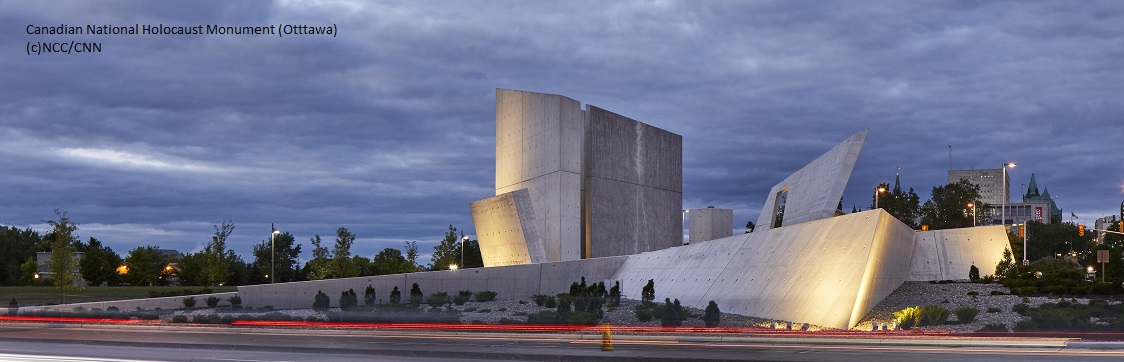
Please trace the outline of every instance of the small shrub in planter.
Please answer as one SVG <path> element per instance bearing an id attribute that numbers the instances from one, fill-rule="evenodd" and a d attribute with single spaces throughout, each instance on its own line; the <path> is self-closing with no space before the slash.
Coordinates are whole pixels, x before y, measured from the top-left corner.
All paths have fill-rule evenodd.
<path id="1" fill-rule="evenodd" d="M 970 291 L 966 294 L 969 296 L 977 296 L 980 294 L 976 291 Z"/>
<path id="2" fill-rule="evenodd" d="M 549 295 L 541 294 L 536 294 L 532 296 L 532 300 L 534 301 L 537 306 L 543 307 L 548 296 Z"/>
<path id="3" fill-rule="evenodd" d="M 376 293 L 374 287 L 370 285 L 365 289 L 364 298 L 364 304 L 368 306 L 374 306 L 376 299 Z"/>
<path id="4" fill-rule="evenodd" d="M 1001 309 L 997 307 L 990 307 L 987 309 L 987 313 L 997 313 L 1001 312 Z"/>
<path id="5" fill-rule="evenodd" d="M 491 291 L 482 291 L 477 293 L 476 294 L 476 300 L 479 302 L 487 302 L 491 301 L 495 299 L 498 293 Z"/>
<path id="6" fill-rule="evenodd" d="M 544 302 L 544 307 L 549 308 L 556 308 L 557 306 L 557 299 L 553 296 L 547 296 L 546 300 Z"/>
<path id="7" fill-rule="evenodd" d="M 413 283 L 410 291 L 409 304 L 416 306 L 420 304 L 424 299 L 424 295 L 421 290 L 417 283 Z"/>
<path id="8" fill-rule="evenodd" d="M 969 278 L 972 282 L 976 282 L 980 280 L 980 272 L 978 268 L 974 264 L 970 266 L 969 274 Z"/>
<path id="9" fill-rule="evenodd" d="M 490 309 L 484 308 L 486 309 L 480 309 L 476 311 L 479 313 L 489 313 L 493 311 Z"/>
<path id="10" fill-rule="evenodd" d="M 1006 295 L 1006 293 L 999 291 L 994 290 L 989 293 L 992 295 Z"/>
<path id="11" fill-rule="evenodd" d="M 893 313 L 895 318 L 895 322 L 901 329 L 906 330 L 910 329 L 916 326 L 920 326 L 920 322 L 923 318 L 921 308 L 922 307 L 914 306 Z"/>
<path id="12" fill-rule="evenodd" d="M 1026 314 L 1029 309 L 1028 305 L 1023 303 L 1019 303 L 1012 306 L 1012 311 L 1017 313 L 1021 315 L 1026 315 Z"/>
<path id="13" fill-rule="evenodd" d="M 240 306 L 242 302 L 242 301 L 239 295 L 235 295 L 228 298 L 228 302 L 233 306 Z"/>
<path id="14" fill-rule="evenodd" d="M 710 301 L 706 309 L 705 308 L 705 313 L 702 319 L 707 327 L 714 327 L 719 325 L 720 319 L 720 310 L 718 306 L 715 301 Z"/>
<path id="15" fill-rule="evenodd" d="M 194 297 L 186 297 L 181 299 L 182 305 L 186 308 L 192 308 L 195 306 L 196 302 L 196 298 Z"/>
<path id="16" fill-rule="evenodd" d="M 213 308 L 217 306 L 221 299 L 215 296 L 210 296 L 204 299 L 207 306 Z"/>
<path id="17" fill-rule="evenodd" d="M 954 312 L 958 319 L 960 323 L 970 323 L 974 321 L 979 312 L 979 309 L 972 307 L 962 307 L 954 310 Z"/>
<path id="18" fill-rule="evenodd" d="M 330 304 L 330 300 L 328 296 L 324 293 L 319 290 L 315 297 L 313 305 L 313 310 L 318 311 L 324 311 L 328 310 Z"/>
<path id="19" fill-rule="evenodd" d="M 339 300 L 339 304 L 341 309 L 346 311 L 351 310 L 358 306 L 358 299 L 356 294 L 352 288 L 347 291 L 341 292 L 341 296 Z"/>
<path id="20" fill-rule="evenodd" d="M 391 304 L 397 304 L 401 303 L 401 293 L 398 289 L 396 285 L 391 292 L 390 295 L 389 300 Z"/>
<path id="21" fill-rule="evenodd" d="M 447 292 L 437 292 L 430 295 L 426 300 L 427 305 L 434 308 L 443 306 L 448 303 L 449 299 Z"/>
<path id="22" fill-rule="evenodd" d="M 174 323 L 187 323 L 189 318 L 185 315 L 176 315 L 172 317 L 171 322 Z"/>
<path id="23" fill-rule="evenodd" d="M 950 312 L 948 309 L 940 306 L 924 306 L 921 311 L 924 317 L 924 321 L 926 325 L 940 325 L 945 323 L 948 319 Z"/>
<path id="24" fill-rule="evenodd" d="M 471 299 L 472 295 L 472 291 L 460 291 L 457 295 L 452 297 L 453 304 L 460 306 L 465 304 Z"/>

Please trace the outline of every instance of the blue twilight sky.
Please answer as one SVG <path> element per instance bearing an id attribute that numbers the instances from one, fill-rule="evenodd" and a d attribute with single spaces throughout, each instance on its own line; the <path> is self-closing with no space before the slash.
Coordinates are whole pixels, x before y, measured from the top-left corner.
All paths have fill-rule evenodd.
<path id="1" fill-rule="evenodd" d="M 1043 2 L 967 1 L 410 1 L 142 2 L 0 2 L 0 152 L 0 224 L 45 230 L 54 208 L 65 209 L 80 225 L 79 236 L 98 238 L 123 254 L 140 244 L 197 252 L 222 220 L 237 224 L 230 245 L 244 257 L 276 224 L 306 246 L 315 233 L 331 241 L 340 225 L 359 235 L 353 252 L 368 256 L 415 239 L 427 254 L 450 224 L 473 234 L 467 203 L 494 195 L 494 91 L 497 87 L 562 94 L 683 135 L 684 206 L 734 208 L 736 227 L 756 218 L 769 187 L 856 131 L 872 129 L 845 195 L 845 209 L 869 207 L 875 184 L 891 181 L 900 165 L 903 183 L 927 199 L 932 186 L 945 183 L 951 143 L 953 168 L 997 168 L 1005 161 L 1019 162 L 1011 174 L 1014 199 L 1033 172 L 1066 212 L 1085 222 L 1117 212 L 1124 193 L 1124 7 L 1120 1 Z M 338 36 L 166 35 L 28 35 L 26 26 L 72 25 L 263 26 L 280 24 L 333 25 Z M 103 53 L 26 55 L 31 42 L 102 42 Z"/>

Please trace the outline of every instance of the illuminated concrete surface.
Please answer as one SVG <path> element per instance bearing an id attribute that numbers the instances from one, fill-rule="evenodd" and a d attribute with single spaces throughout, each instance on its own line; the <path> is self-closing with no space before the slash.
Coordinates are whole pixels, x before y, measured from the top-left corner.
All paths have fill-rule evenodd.
<path id="1" fill-rule="evenodd" d="M 767 230 L 773 228 L 773 219 L 780 204 L 778 196 L 787 190 L 787 198 L 784 204 L 783 226 L 833 217 L 837 208 L 838 202 L 841 198 L 869 130 L 864 130 L 856 133 L 773 187 L 768 195 L 756 225 L 756 230 Z"/>
<path id="2" fill-rule="evenodd" d="M 706 208 L 704 209 L 691 209 L 687 210 L 686 215 L 688 222 L 689 237 L 688 240 L 692 244 L 705 241 L 728 237 L 733 235 L 733 209 Z"/>
<path id="3" fill-rule="evenodd" d="M 996 265 L 1001 259 L 1004 250 L 1009 247 L 1009 242 L 1002 226 L 996 225 L 967 228 L 926 231 L 917 232 L 909 278 L 910 281 L 951 280 L 968 280 L 970 267 L 974 264 L 980 271 L 980 275 L 994 275 Z"/>
<path id="4" fill-rule="evenodd" d="M 26 312 L 40 310 L 73 310 L 77 308 L 82 308 L 86 310 L 99 309 L 105 310 L 110 307 L 116 307 L 123 311 L 139 308 L 148 310 L 163 309 L 170 310 L 184 308 L 183 299 L 186 297 L 194 297 L 196 301 L 196 307 L 202 307 L 206 306 L 205 299 L 212 296 L 220 299 L 218 306 L 230 306 L 228 299 L 233 296 L 240 295 L 236 292 L 225 292 L 221 293 L 203 294 L 197 295 L 151 298 L 111 301 L 77 303 L 48 306 L 30 306 L 17 308 L 18 310 Z"/>
<path id="5" fill-rule="evenodd" d="M 470 208 L 481 251 L 483 262 L 485 267 L 537 263 L 547 262 L 545 250 L 540 236 L 535 228 L 538 224 L 535 218 L 528 191 L 524 188 L 471 203 Z"/>

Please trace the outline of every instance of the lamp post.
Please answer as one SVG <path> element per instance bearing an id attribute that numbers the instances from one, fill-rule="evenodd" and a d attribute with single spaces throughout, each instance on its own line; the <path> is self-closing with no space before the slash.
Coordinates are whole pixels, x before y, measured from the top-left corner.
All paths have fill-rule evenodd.
<path id="1" fill-rule="evenodd" d="M 977 226 L 977 222 L 976 209 L 974 202 L 969 202 L 967 205 L 968 208 L 972 209 L 973 227 Z"/>
<path id="2" fill-rule="evenodd" d="M 1007 175 L 1006 168 L 1010 167 L 1013 168 L 1017 165 L 1013 162 L 1004 162 L 1001 168 L 1002 172 L 1001 182 L 1002 181 L 1001 197 L 1002 201 L 1001 212 L 1001 225 L 1003 225 L 1006 231 L 1006 223 L 1005 215 L 1007 198 L 1009 197 L 1006 183 Z"/>
<path id="3" fill-rule="evenodd" d="M 875 209 L 878 209 L 879 199 L 878 197 L 880 193 L 882 193 L 886 192 L 886 188 L 879 186 L 875 191 L 874 195 L 875 201 Z"/>
<path id="4" fill-rule="evenodd" d="M 274 228 L 274 224 L 271 224 L 271 272 L 269 276 L 271 285 L 275 280 L 275 237 L 281 232 Z"/>
<path id="5" fill-rule="evenodd" d="M 460 249 L 461 253 L 460 260 L 460 265 L 463 266 L 464 264 L 464 243 L 468 240 L 468 236 L 462 236 L 461 241 L 461 245 Z"/>

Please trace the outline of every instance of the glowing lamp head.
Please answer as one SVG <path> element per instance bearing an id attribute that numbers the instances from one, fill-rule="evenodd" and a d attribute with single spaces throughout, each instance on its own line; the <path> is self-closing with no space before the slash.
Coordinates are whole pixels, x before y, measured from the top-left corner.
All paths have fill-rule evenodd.
<path id="1" fill-rule="evenodd" d="M 449 270 L 454 270 L 454 271 L 458 269 L 458 266 L 455 264 L 453 264 L 449 266 Z"/>

